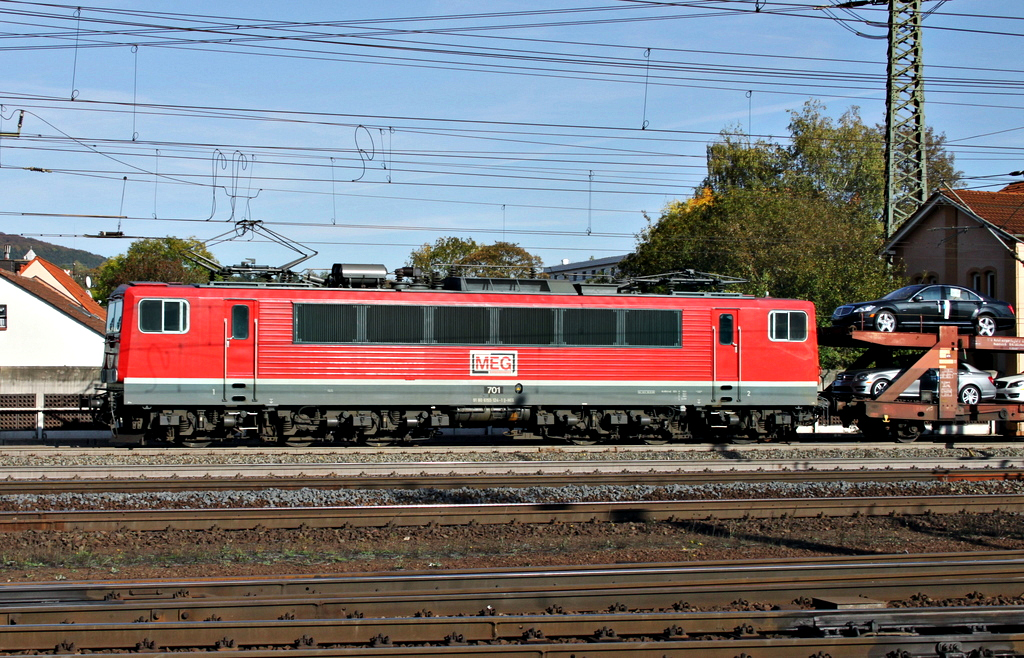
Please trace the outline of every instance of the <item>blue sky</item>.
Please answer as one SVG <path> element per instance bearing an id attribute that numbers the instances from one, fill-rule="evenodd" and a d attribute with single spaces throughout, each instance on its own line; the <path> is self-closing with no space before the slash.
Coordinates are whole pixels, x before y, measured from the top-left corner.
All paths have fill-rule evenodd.
<path id="1" fill-rule="evenodd" d="M 86 237 L 119 230 L 127 236 L 232 237 L 238 220 L 252 220 L 319 253 L 300 267 L 327 268 L 334 262 L 404 265 L 411 250 L 444 236 L 515 242 L 551 264 L 630 252 L 645 221 L 672 200 L 690 197 L 703 176 L 705 150 L 723 128 L 738 128 L 758 136 L 784 139 L 790 111 L 815 98 L 835 117 L 855 104 L 869 124 L 884 120 L 886 42 L 884 38 L 885 7 L 821 11 L 831 0 L 689 0 L 678 2 L 408 2 L 112 1 L 89 6 L 0 1 L 0 134 L 0 232 L 26 235 L 108 256 L 126 251 L 130 240 Z M 1004 174 L 1024 168 L 1024 3 L 1019 0 L 925 0 L 924 42 L 927 122 L 946 135 L 967 188 L 996 189 L 1015 179 Z M 219 262 L 280 265 L 296 257 L 288 248 L 249 234 L 211 247 Z"/>

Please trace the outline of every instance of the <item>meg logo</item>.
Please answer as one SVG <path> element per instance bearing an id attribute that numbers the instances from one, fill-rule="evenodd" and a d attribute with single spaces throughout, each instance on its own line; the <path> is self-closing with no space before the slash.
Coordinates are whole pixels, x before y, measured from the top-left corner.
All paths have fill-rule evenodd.
<path id="1" fill-rule="evenodd" d="M 517 352 L 470 351 L 470 375 L 515 376 L 517 372 Z"/>

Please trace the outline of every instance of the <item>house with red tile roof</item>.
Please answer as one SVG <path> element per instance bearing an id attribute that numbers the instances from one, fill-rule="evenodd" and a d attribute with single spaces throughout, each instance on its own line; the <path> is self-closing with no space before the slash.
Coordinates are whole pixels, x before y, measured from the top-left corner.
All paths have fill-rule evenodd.
<path id="1" fill-rule="evenodd" d="M 105 328 L 105 312 L 100 308 L 98 313 L 70 298 L 39 279 L 21 276 L 0 270 L 0 321 L 0 366 L 70 366 L 99 367 L 102 362 Z"/>
<path id="2" fill-rule="evenodd" d="M 105 318 L 105 311 L 86 290 L 81 287 L 71 276 L 69 272 L 42 258 L 37 256 L 20 268 L 18 273 L 23 277 L 33 278 L 40 281 L 79 304 L 95 315 Z"/>
<path id="3" fill-rule="evenodd" d="M 0 268 L 0 440 L 65 436 L 75 438 L 106 436 L 103 432 L 89 425 L 91 414 L 80 408 L 81 396 L 92 392 L 98 383 L 105 342 L 105 312 L 95 304 L 83 304 L 78 301 L 79 295 L 62 289 L 66 285 L 78 287 L 69 277 L 58 286 L 42 277 L 22 276 Z M 88 294 L 79 287 L 80 294 Z"/>
<path id="4" fill-rule="evenodd" d="M 1010 302 L 1017 312 L 1016 336 L 1024 335 L 1024 209 L 1024 182 L 1016 182 L 996 191 L 942 189 L 936 192 L 894 233 L 884 248 L 911 283 L 934 282 L 962 285 L 987 295 Z M 998 370 L 1002 374 L 1011 374 L 1024 371 L 1024 355 L 1000 355 L 978 353 L 974 364 L 981 368 Z"/>

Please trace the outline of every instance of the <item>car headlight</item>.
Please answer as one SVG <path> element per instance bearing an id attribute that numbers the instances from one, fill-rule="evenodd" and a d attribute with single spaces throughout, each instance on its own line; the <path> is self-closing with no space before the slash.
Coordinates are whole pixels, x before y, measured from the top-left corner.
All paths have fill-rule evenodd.
<path id="1" fill-rule="evenodd" d="M 876 306 L 868 304 L 870 305 L 865 305 L 857 307 L 852 311 L 855 313 L 867 313 L 875 310 Z"/>
<path id="2" fill-rule="evenodd" d="M 860 373 L 862 374 L 858 374 L 855 378 L 856 381 L 864 381 L 868 379 L 870 375 L 867 373 Z"/>
<path id="3" fill-rule="evenodd" d="M 1006 387 L 1010 388 L 1018 388 L 1022 386 L 1024 386 L 1024 380 L 1017 380 L 1019 381 L 1012 382 Z"/>

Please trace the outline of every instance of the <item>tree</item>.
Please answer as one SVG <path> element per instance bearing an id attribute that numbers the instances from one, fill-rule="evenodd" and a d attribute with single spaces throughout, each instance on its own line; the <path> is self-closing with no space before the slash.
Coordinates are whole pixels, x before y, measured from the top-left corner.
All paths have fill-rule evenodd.
<path id="1" fill-rule="evenodd" d="M 639 234 L 636 251 L 619 264 L 625 275 L 651 275 L 689 268 L 748 279 L 738 290 L 752 294 L 807 299 L 817 304 L 819 324 L 827 324 L 832 310 L 841 303 L 874 299 L 902 283 L 880 255 L 884 184 L 884 131 L 863 123 L 854 107 L 835 121 L 823 114 L 824 106 L 810 101 L 798 112 L 791 113 L 789 146 L 761 139 L 751 144 L 742 133 L 727 130 L 708 150 L 708 175 L 691 200 L 673 202 Z M 947 178 L 957 178 L 952 157 L 941 148 L 942 136 L 934 139 L 931 169 L 942 170 Z M 823 351 L 822 366 L 832 367 L 835 355 Z"/>
<path id="2" fill-rule="evenodd" d="M 183 239 L 167 237 L 142 239 L 134 242 L 125 253 L 109 259 L 98 268 L 92 292 L 97 299 L 104 301 L 118 286 L 131 281 L 153 281 L 187 283 L 202 283 L 210 280 L 210 271 L 188 259 L 186 254 L 191 251 L 210 259 L 215 260 L 203 243 L 194 238 Z"/>
<path id="3" fill-rule="evenodd" d="M 529 253 L 524 249 L 513 243 L 498 241 L 491 245 L 479 245 L 473 240 L 454 237 L 444 237 L 439 239 L 432 245 L 426 244 L 411 253 L 408 263 L 427 271 L 454 269 L 456 273 L 465 276 L 515 278 L 536 277 L 543 264 L 542 259 Z"/>
<path id="4" fill-rule="evenodd" d="M 445 270 L 451 265 L 460 263 L 467 257 L 479 249 L 479 245 L 474 240 L 448 236 L 438 238 L 433 245 L 424 243 L 419 249 L 412 251 L 406 264 L 422 269 L 426 272 Z"/>

